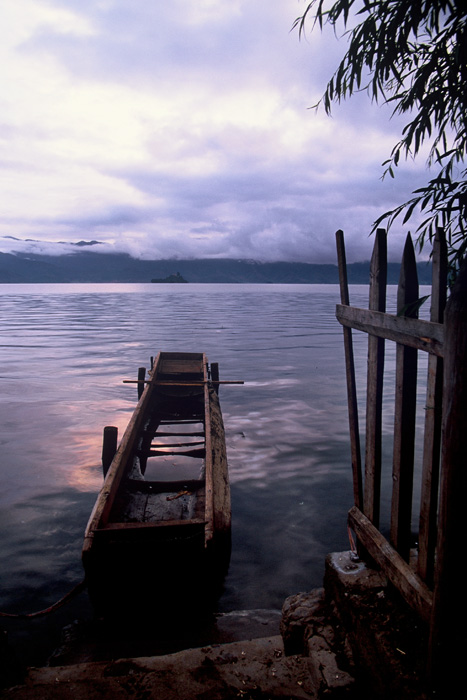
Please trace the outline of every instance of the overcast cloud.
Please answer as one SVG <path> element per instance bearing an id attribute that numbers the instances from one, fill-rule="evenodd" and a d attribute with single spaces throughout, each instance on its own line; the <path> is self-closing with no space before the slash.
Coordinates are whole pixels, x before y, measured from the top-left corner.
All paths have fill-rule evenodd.
<path id="1" fill-rule="evenodd" d="M 49 243 L 97 239 L 108 244 L 100 248 L 124 251 L 143 258 L 186 257 L 224 257 L 335 263 L 334 233 L 339 227 L 345 230 L 349 260 L 368 259 L 371 248 L 369 233 L 374 219 L 404 199 L 425 179 L 424 164 L 404 164 L 395 180 L 381 180 L 382 165 L 398 137 L 400 124 L 389 120 L 390 110 L 371 104 L 364 93 L 335 109 L 333 118 L 308 108 L 318 100 L 345 47 L 345 39 L 337 42 L 331 34 L 315 34 L 302 41 L 291 25 L 307 4 L 302 0 L 78 0 L 3 0 L 0 89 L 0 184 L 2 195 L 0 219 L 0 250 L 67 251 L 67 245 L 49 247 Z M 390 250 L 397 257 L 407 230 L 391 232 Z M 21 244 L 10 237 L 39 241 Z"/>

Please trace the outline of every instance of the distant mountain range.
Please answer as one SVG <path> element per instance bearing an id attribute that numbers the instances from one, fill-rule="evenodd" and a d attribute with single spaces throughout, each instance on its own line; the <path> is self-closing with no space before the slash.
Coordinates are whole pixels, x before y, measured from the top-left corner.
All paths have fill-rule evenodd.
<path id="1" fill-rule="evenodd" d="M 148 260 L 135 259 L 126 254 L 102 253 L 90 252 L 82 247 L 74 254 L 54 256 L 29 253 L 0 253 L 0 283 L 138 283 L 149 282 L 153 279 L 162 279 L 179 274 L 189 283 L 262 283 L 285 284 L 335 284 L 339 282 L 337 266 L 332 264 L 318 264 L 291 262 L 263 262 L 230 259 Z M 348 264 L 348 278 L 350 284 L 367 284 L 369 280 L 369 262 Z M 431 269 L 428 263 L 419 263 L 419 280 L 421 284 L 431 284 Z M 399 276 L 399 263 L 388 263 L 388 284 L 397 284 Z"/>

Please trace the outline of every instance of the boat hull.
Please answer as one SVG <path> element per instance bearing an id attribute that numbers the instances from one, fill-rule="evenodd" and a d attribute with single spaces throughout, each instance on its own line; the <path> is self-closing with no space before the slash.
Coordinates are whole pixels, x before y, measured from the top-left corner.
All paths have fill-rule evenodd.
<path id="1" fill-rule="evenodd" d="M 216 387 L 211 381 L 206 356 L 200 353 L 159 353 L 134 413 L 110 466 L 86 530 L 82 556 L 90 597 L 101 615 L 124 606 L 130 610 L 140 607 L 147 608 L 147 599 L 165 609 L 169 600 L 193 600 L 193 604 L 208 605 L 216 599 L 229 565 L 231 524 L 230 491 L 223 420 Z"/>

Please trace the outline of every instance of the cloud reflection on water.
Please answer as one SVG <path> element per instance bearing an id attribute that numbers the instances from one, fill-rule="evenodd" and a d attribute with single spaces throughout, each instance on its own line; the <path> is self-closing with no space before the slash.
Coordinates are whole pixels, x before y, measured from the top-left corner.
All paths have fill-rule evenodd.
<path id="1" fill-rule="evenodd" d="M 285 595 L 321 584 L 326 553 L 348 547 L 345 516 L 352 503 L 352 491 L 342 331 L 334 316 L 340 290 L 332 285 L 175 285 L 109 285 L 94 288 L 88 285 L 3 286 L 0 290 L 3 323 L 0 332 L 2 357 L 0 441 L 2 445 L 0 516 L 3 525 L 0 566 L 7 578 L 0 589 L 1 606 L 29 607 L 30 598 L 39 590 L 37 603 L 50 604 L 45 584 L 48 568 L 53 572 L 54 586 L 66 592 L 71 576 L 81 576 L 80 553 L 84 529 L 103 477 L 100 464 L 102 430 L 105 425 L 117 425 L 121 437 L 136 403 L 136 386 L 122 384 L 122 379 L 136 377 L 138 369 L 160 350 L 204 350 L 211 361 L 220 363 L 221 379 L 243 379 L 244 386 L 221 386 L 220 397 L 226 432 L 232 495 L 234 545 L 232 560 L 221 609 L 280 606 Z M 365 335 L 356 333 L 354 342 L 361 408 L 366 382 L 367 345 Z M 352 304 L 366 306 L 368 288 L 351 288 Z M 384 428 L 391 429 L 389 389 Z"/>

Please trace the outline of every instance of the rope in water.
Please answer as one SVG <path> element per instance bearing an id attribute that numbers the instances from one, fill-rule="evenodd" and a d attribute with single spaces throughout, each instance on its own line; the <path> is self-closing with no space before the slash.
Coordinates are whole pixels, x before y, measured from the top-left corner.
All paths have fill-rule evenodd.
<path id="1" fill-rule="evenodd" d="M 86 579 L 84 579 L 79 583 L 70 591 L 58 601 L 46 609 L 32 613 L 23 613 L 17 614 L 0 612 L 0 617 L 22 619 L 27 619 L 47 615 L 61 607 L 85 589 L 87 584 Z"/>

